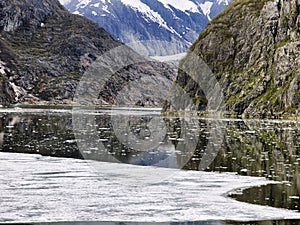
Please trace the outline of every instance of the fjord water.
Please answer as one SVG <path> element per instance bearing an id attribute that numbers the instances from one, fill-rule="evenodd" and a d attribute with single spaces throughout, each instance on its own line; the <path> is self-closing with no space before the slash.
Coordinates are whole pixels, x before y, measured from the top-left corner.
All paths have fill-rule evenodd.
<path id="1" fill-rule="evenodd" d="M 1 197 L 0 221 L 31 222 L 85 220 L 120 221 L 155 221 L 242 220 L 268 220 L 289 218 L 300 219 L 299 207 L 300 177 L 299 169 L 300 153 L 300 121 L 223 119 L 167 117 L 161 116 L 159 111 L 151 110 L 143 111 L 139 110 L 129 112 L 125 109 L 112 111 L 106 110 L 87 111 L 81 113 L 93 115 L 94 124 L 85 123 L 86 127 L 93 126 L 94 135 L 85 135 L 92 130 L 84 129 L 74 135 L 74 125 L 72 121 L 72 110 L 56 109 L 3 109 L 0 113 L 1 120 L 0 129 L 1 159 L 0 170 L 1 176 L 0 189 Z M 165 132 L 153 149 L 141 149 L 141 145 L 127 142 L 121 138 L 118 125 L 123 124 L 118 121 L 128 121 L 127 133 L 122 132 L 123 137 L 131 134 L 142 143 L 147 140 L 151 141 L 151 130 L 148 125 L 151 120 L 159 121 L 165 128 Z M 143 178 L 152 173 L 161 175 L 152 182 Z M 106 157 L 94 147 L 95 143 L 104 147 Z M 94 142 L 87 145 L 76 145 L 83 142 Z M 124 174 L 127 171 L 139 171 L 136 173 Z M 136 174 L 142 174 L 138 182 Z M 287 220 L 280 223 L 293 224 Z M 87 139 L 95 136 L 95 132 L 98 139 Z M 108 158 L 113 158 L 116 163 L 112 163 Z M 224 196 L 229 195 L 239 201 Z M 89 161 L 95 159 L 100 161 Z"/>

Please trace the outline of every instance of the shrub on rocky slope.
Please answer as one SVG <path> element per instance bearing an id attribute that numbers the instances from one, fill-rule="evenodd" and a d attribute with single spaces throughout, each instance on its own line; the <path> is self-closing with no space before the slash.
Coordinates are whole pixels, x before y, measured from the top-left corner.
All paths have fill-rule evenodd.
<path id="1" fill-rule="evenodd" d="M 201 57 L 210 68 L 218 80 L 223 91 L 225 104 L 224 110 L 235 114 L 268 115 L 270 116 L 284 113 L 289 114 L 299 114 L 300 101 L 300 3 L 296 0 L 287 1 L 283 0 L 254 0 L 250 1 L 242 0 L 235 0 L 219 15 L 212 20 L 201 34 L 198 39 L 190 48 L 190 54 L 195 54 Z M 177 82 L 188 91 L 194 98 L 200 108 L 204 101 L 196 101 L 201 95 L 200 87 L 184 72 L 180 70 Z M 188 57 L 181 62 L 184 66 Z M 189 90 L 191 86 L 195 86 L 192 92 Z"/>

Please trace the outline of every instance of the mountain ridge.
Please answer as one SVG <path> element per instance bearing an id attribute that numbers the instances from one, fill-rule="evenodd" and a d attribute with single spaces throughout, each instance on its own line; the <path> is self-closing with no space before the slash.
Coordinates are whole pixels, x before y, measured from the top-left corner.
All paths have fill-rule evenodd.
<path id="1" fill-rule="evenodd" d="M 230 0 L 181 0 L 177 1 L 163 0 L 84 0 L 66 0 L 68 1 L 60 0 L 70 12 L 82 15 L 94 21 L 103 27 L 117 39 L 125 43 L 134 43 L 142 41 L 163 41 L 176 43 L 177 47 L 166 50 L 165 56 L 184 52 L 195 40 L 200 32 L 206 25 L 208 21 L 227 6 Z M 146 47 L 156 50 L 157 55 L 161 55 L 161 48 L 154 45 L 143 43 Z"/>

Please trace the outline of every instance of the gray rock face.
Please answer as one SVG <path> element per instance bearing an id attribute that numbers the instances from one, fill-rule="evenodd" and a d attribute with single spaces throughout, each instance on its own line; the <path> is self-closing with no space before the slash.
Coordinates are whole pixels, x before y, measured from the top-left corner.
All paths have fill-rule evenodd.
<path id="1" fill-rule="evenodd" d="M 1 30 L 8 31 L 14 31 L 23 25 L 27 23 L 31 24 L 33 29 L 39 26 L 41 22 L 46 20 L 46 18 L 52 15 L 57 14 L 63 10 L 62 6 L 58 4 L 54 4 L 50 1 L 47 0 L 43 1 L 39 1 L 35 0 L 31 1 L 27 0 L 23 1 L 12 0 L 10 1 L 0 1 L 0 10 L 1 20 L 0 24 Z"/>
<path id="2" fill-rule="evenodd" d="M 284 113 L 291 114 L 299 114 L 300 90 L 299 92 L 300 74 L 299 68 L 300 62 L 300 2 L 296 0 L 284 1 L 286 0 L 259 0 L 249 1 L 235 0 L 225 10 L 225 11 L 215 18 L 200 35 L 198 39 L 190 49 L 191 52 L 200 56 L 205 61 L 217 78 L 222 88 L 225 99 L 226 111 L 239 114 L 264 115 L 271 115 Z M 180 73 L 177 81 L 186 89 L 192 81 L 188 80 L 186 74 Z M 193 96 L 197 97 L 197 91 L 194 90 Z"/>
<path id="3" fill-rule="evenodd" d="M 22 1 L 14 0 L 0 0 L 0 85 L 1 89 L 0 98 L 0 104 L 25 103 L 43 103 L 60 104 L 71 103 L 78 84 L 80 80 L 87 70 L 101 55 L 110 50 L 123 45 L 96 24 L 81 16 L 73 15 L 66 10 L 57 0 L 26 0 Z M 154 84 L 162 79 L 167 85 L 171 85 L 174 75 L 174 71 L 167 66 L 157 62 L 140 65 L 130 65 L 122 70 L 127 76 L 117 76 L 111 84 L 112 88 L 107 88 L 106 98 L 111 100 L 107 103 L 114 103 L 114 93 L 131 80 L 135 79 L 138 69 L 140 77 L 152 77 Z M 151 98 L 152 102 L 160 102 L 152 89 L 152 92 L 142 95 L 146 98 Z M 97 74 L 97 79 L 101 79 L 101 74 Z M 118 71 L 120 75 L 122 71 Z"/>

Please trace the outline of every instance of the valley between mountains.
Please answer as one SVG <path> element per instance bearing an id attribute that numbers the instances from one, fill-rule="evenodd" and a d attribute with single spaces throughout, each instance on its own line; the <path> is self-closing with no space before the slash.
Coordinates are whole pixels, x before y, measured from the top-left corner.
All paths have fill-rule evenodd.
<path id="1" fill-rule="evenodd" d="M 61 1 L 65 7 L 57 0 L 51 1 L 26 0 L 21 2 L 16 0 L 8 1 L 1 0 L 0 5 L 0 47 L 0 84 L 1 88 L 0 101 L 2 105 L 27 104 L 56 104 L 69 105 L 74 103 L 73 99 L 78 84 L 88 69 L 92 65 L 106 52 L 120 46 L 124 46 L 123 42 L 158 40 L 180 43 L 175 49 L 169 49 L 164 52 L 153 49 L 153 53 L 168 54 L 181 52 L 188 48 L 188 54 L 195 54 L 205 63 L 216 78 L 224 96 L 224 103 L 220 109 L 233 115 L 276 116 L 299 115 L 300 94 L 299 89 L 299 28 L 299 2 L 295 0 L 290 1 L 276 0 L 252 1 L 236 0 L 230 3 L 226 1 L 201 1 L 191 0 L 183 4 L 171 3 L 167 0 L 145 1 L 119 1 L 115 0 L 103 1 Z M 141 90 L 127 91 L 127 104 L 131 105 L 163 107 L 170 88 L 177 84 L 188 94 L 197 110 L 205 110 L 209 99 L 198 84 L 186 73 L 170 64 L 148 61 L 127 66 L 118 71 L 99 88 L 99 96 L 95 104 L 103 105 L 115 105 L 119 92 L 128 86 L 130 82 L 141 82 Z M 143 26 L 128 22 L 134 28 L 148 33 L 144 35 L 125 26 L 121 20 L 124 14 L 131 15 L 133 20 Z M 203 71 L 195 70 L 190 66 L 189 71 L 199 77 Z M 181 68 L 188 65 L 188 56 L 180 61 Z M 103 22 L 106 17 L 105 30 L 98 25 Z M 107 31 L 114 28 L 118 29 L 110 35 Z M 127 36 L 120 31 L 131 32 Z M 97 80 L 101 80 L 101 74 L 97 74 Z M 94 22 L 83 17 L 94 18 Z M 139 19 L 148 22 L 147 26 Z M 165 49 L 163 45 L 157 49 Z M 203 30 L 198 37 L 199 30 Z M 161 32 L 157 32 L 158 26 Z"/>

